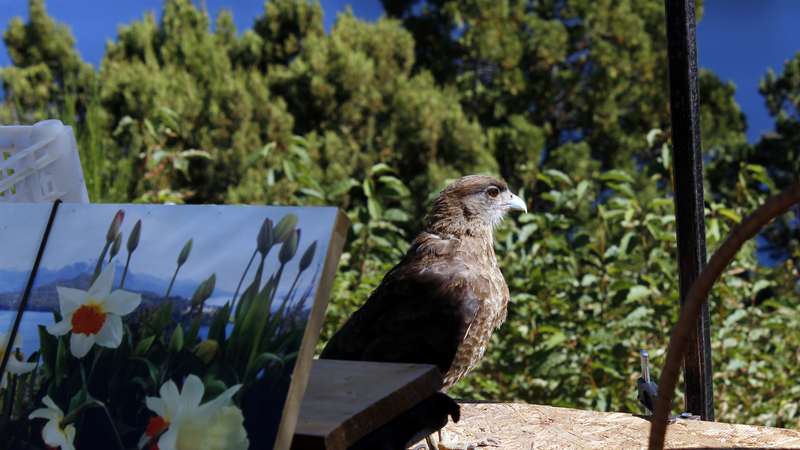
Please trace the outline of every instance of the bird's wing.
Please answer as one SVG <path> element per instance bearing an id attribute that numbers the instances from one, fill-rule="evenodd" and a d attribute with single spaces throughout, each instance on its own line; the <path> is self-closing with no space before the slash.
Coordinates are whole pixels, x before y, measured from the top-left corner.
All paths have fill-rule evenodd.
<path id="1" fill-rule="evenodd" d="M 452 248 L 453 243 L 435 241 L 413 246 L 403 260 L 387 274 L 365 304 L 336 333 L 321 354 L 321 358 L 386 362 L 424 363 L 437 365 L 444 374 L 448 370 L 458 349 L 478 311 L 480 294 L 484 276 L 475 272 L 463 258 L 458 258 Z"/>

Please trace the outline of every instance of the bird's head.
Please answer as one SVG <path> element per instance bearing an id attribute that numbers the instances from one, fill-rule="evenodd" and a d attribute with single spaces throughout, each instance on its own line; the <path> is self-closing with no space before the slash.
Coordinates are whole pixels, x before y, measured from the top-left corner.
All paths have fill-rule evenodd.
<path id="1" fill-rule="evenodd" d="M 428 231 L 440 234 L 447 234 L 459 236 L 470 235 L 491 235 L 493 228 L 499 224 L 507 212 L 511 210 L 528 211 L 522 199 L 511 192 L 504 181 L 488 176 L 471 175 L 462 177 L 455 181 L 438 194 L 434 200 L 431 210 L 428 215 Z"/>

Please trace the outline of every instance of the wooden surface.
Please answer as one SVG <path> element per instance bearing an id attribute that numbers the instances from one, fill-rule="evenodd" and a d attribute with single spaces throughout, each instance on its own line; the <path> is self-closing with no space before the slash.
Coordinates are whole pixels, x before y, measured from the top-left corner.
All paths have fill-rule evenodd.
<path id="1" fill-rule="evenodd" d="M 290 448 L 293 439 L 299 412 L 306 391 L 309 373 L 312 369 L 313 356 L 337 270 L 339 261 L 349 226 L 349 219 L 344 212 L 338 209 L 326 254 L 325 261 L 315 295 L 310 315 L 308 320 L 292 377 L 292 381 L 286 400 L 277 438 L 273 450 L 286 450 Z"/>
<path id="2" fill-rule="evenodd" d="M 606 413 L 536 405 L 505 403 L 461 403 L 461 420 L 455 424 L 451 421 L 445 428 L 452 439 L 460 432 L 459 442 L 464 442 L 485 437 L 493 437 L 499 441 L 501 450 L 566 449 L 629 450 L 647 449 L 650 426 L 650 422 L 640 416 L 623 413 Z M 685 420 L 681 420 L 668 427 L 665 448 L 679 449 L 700 448 L 800 448 L 800 431 L 774 428 Z"/>
<path id="3" fill-rule="evenodd" d="M 292 443 L 292 449 L 305 450 L 321 449 L 332 450 L 345 449 L 359 439 L 438 391 L 443 384 L 440 372 L 434 365 L 395 364 L 324 360 L 314 360 Z"/>

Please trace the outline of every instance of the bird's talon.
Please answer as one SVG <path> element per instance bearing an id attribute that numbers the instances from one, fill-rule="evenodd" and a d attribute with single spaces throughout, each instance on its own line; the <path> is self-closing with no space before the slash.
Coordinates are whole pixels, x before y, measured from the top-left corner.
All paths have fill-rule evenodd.
<path id="1" fill-rule="evenodd" d="M 493 438 L 486 438 L 487 443 L 488 442 L 491 442 L 495 444 L 499 447 L 500 446 L 500 442 L 497 439 Z"/>
<path id="2" fill-rule="evenodd" d="M 411 449 L 414 450 L 428 450 L 428 448 L 426 444 L 421 444 Z"/>

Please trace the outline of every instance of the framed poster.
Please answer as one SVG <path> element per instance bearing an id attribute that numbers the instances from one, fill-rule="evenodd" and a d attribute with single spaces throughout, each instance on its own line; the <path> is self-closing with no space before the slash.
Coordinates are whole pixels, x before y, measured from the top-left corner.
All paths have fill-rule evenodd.
<path id="1" fill-rule="evenodd" d="M 4 352 L 10 354 L 2 405 L 13 405 L 7 419 L 0 423 L 0 437 L 64 448 L 161 448 L 289 448 L 316 343 L 348 225 L 347 217 L 336 208 L 180 205 L 58 204 L 48 235 L 44 229 L 53 204 L 0 204 L 0 322 Z M 40 244 L 43 249 L 28 297 L 23 296 Z"/>

